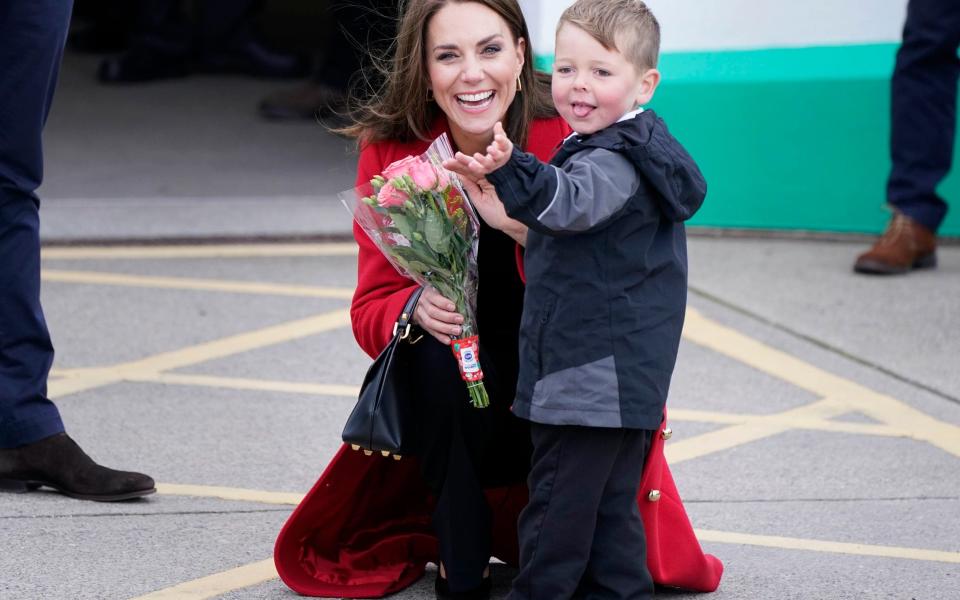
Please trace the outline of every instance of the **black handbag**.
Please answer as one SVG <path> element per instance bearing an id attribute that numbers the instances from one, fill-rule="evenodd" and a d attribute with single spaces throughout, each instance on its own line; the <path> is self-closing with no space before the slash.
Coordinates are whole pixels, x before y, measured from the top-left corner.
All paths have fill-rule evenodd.
<path id="1" fill-rule="evenodd" d="M 394 327 L 393 338 L 375 360 L 366 373 L 356 405 L 345 423 L 341 438 L 355 450 L 363 449 L 367 455 L 378 451 L 385 457 L 391 455 L 399 461 L 401 455 L 408 453 L 412 441 L 409 434 L 408 416 L 411 411 L 409 372 L 410 355 L 405 346 L 421 338 L 411 339 L 412 326 L 410 321 L 422 291 L 422 286 L 410 296 Z"/>

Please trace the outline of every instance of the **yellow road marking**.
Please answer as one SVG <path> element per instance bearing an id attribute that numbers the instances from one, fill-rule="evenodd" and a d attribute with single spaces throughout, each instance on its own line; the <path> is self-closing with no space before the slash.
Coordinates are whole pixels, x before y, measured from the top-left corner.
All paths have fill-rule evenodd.
<path id="1" fill-rule="evenodd" d="M 828 398 L 771 416 L 758 416 L 745 423 L 732 426 L 673 442 L 666 446 L 665 453 L 668 463 L 673 464 L 735 447 L 750 442 L 766 438 L 794 428 L 790 422 L 792 416 L 807 419 L 811 417 L 825 419 L 848 412 L 844 406 L 833 399 Z"/>
<path id="2" fill-rule="evenodd" d="M 199 374 L 165 373 L 142 373 L 126 372 L 123 380 L 141 383 L 158 383 L 168 385 L 176 385 L 259 391 L 267 391 L 322 396 L 333 396 L 355 398 L 359 395 L 360 386 L 353 385 L 327 384 L 229 377 Z M 90 369 L 60 369 L 50 374 L 57 378 L 81 377 L 89 374 Z"/>
<path id="3" fill-rule="evenodd" d="M 283 244 L 247 244 L 148 246 L 82 247 L 66 247 L 44 248 L 40 251 L 44 260 L 129 259 L 223 258 L 332 256 L 355 256 L 359 250 L 354 242 L 326 243 Z"/>
<path id="4" fill-rule="evenodd" d="M 334 396 L 351 398 L 355 400 L 359 394 L 360 386 L 328 384 L 302 383 L 293 382 L 239 378 L 185 374 L 163 373 L 154 375 L 137 375 L 129 377 L 130 381 L 160 383 L 164 384 L 221 388 L 228 389 L 266 391 L 324 396 Z"/>
<path id="5" fill-rule="evenodd" d="M 800 359 L 747 336 L 731 328 L 722 325 L 705 317 L 695 309 L 688 309 L 683 332 L 685 337 L 701 346 L 708 348 L 821 397 L 831 396 L 840 397 L 859 392 L 864 388 L 848 380 L 818 368 Z"/>
<path id="6" fill-rule="evenodd" d="M 696 528 L 695 533 L 701 541 L 837 554 L 890 558 L 934 562 L 960 563 L 960 553 L 916 548 L 837 542 L 811 539 L 749 534 Z M 211 598 L 230 592 L 260 584 L 278 577 L 273 560 L 267 559 L 151 593 L 132 600 L 201 599 Z"/>
<path id="7" fill-rule="evenodd" d="M 305 337 L 349 325 L 349 310 L 342 309 L 204 343 L 174 351 L 162 353 L 142 359 L 108 367 L 71 370 L 72 376 L 49 382 L 48 396 L 58 399 L 68 395 L 138 377 L 153 377 L 164 371 L 177 369 L 232 355 Z"/>
<path id="8" fill-rule="evenodd" d="M 672 418 L 725 423 L 729 427 L 685 440 L 673 441 L 668 448 L 668 457 L 674 463 L 719 451 L 794 429 L 805 428 L 880 435 L 902 435 L 929 442 L 960 457 L 960 428 L 933 418 L 895 399 L 828 372 L 703 317 L 696 311 L 690 310 L 684 334 L 687 339 L 818 395 L 823 399 L 801 407 L 771 415 L 734 415 L 701 411 L 671 411 Z M 68 390 L 71 383 L 95 386 L 125 378 L 189 385 L 211 385 L 250 389 L 283 389 L 305 393 L 321 393 L 333 390 L 316 385 L 163 373 L 168 370 L 315 333 L 297 331 L 307 319 L 102 369 L 86 369 L 57 371 L 64 379 L 50 383 L 52 387 Z M 698 535 L 705 541 L 763 546 L 788 549 L 942 562 L 960 562 L 960 553 L 922 549 L 847 543 L 698 529 Z M 209 597 L 265 581 L 275 575 L 267 576 L 261 571 L 246 584 L 231 573 L 256 571 L 265 561 L 156 592 L 173 594 L 153 597 L 182 597 L 190 593 L 202 594 L 188 597 Z M 204 486 L 179 486 L 175 484 L 161 484 L 159 493 L 187 495 L 279 504 L 294 504 L 303 496 L 296 494 Z M 828 419 L 857 410 L 876 420 L 879 424 L 842 423 Z M 340 311 L 334 326 L 345 326 L 349 320 L 345 311 Z"/>
<path id="9" fill-rule="evenodd" d="M 795 414 L 788 417 L 781 413 L 766 415 L 735 413 L 726 413 L 686 409 L 669 409 L 669 421 L 712 423 L 736 425 L 749 423 L 762 420 L 768 423 L 775 423 L 781 420 L 792 429 L 800 429 L 866 435 L 897 437 L 909 437 L 908 433 L 898 428 L 882 424 L 846 422 L 807 417 Z"/>
<path id="10" fill-rule="evenodd" d="M 937 419 L 919 411 L 904 403 L 889 396 L 862 387 L 863 393 L 849 397 L 845 400 L 851 407 L 877 420 L 902 430 L 911 438 L 929 443 L 955 456 L 960 457 L 960 427 Z"/>
<path id="11" fill-rule="evenodd" d="M 271 504 L 290 505 L 297 506 L 304 496 L 304 494 L 218 486 L 159 483 L 156 486 L 158 494 L 166 495 L 198 497 Z"/>
<path id="12" fill-rule="evenodd" d="M 750 534 L 702 529 L 695 529 L 696 536 L 702 541 L 758 546 L 794 550 L 802 550 L 829 553 L 904 559 L 937 562 L 960 563 L 960 552 L 955 552 L 903 547 L 838 542 L 798 538 Z"/>
<path id="13" fill-rule="evenodd" d="M 139 276 L 113 273 L 84 271 L 65 271 L 44 269 L 41 276 L 44 281 L 116 286 L 223 292 L 285 296 L 351 299 L 354 291 L 349 288 L 341 288 L 234 281 L 188 278 Z"/>
<path id="14" fill-rule="evenodd" d="M 275 579 L 278 575 L 272 558 L 271 558 L 205 577 L 186 582 L 175 586 L 157 591 L 132 599 L 133 600 L 199 600 L 216 597 L 231 591 L 257 585 Z"/>
<path id="15" fill-rule="evenodd" d="M 688 309 L 683 335 L 691 341 L 741 362 L 836 403 L 838 410 L 833 416 L 853 411 L 858 411 L 912 439 L 928 442 L 955 456 L 960 456 L 960 427 L 936 419 L 892 397 L 878 393 L 862 385 L 826 371 L 704 317 L 696 310 Z M 750 428 L 742 427 L 739 431 L 740 438 L 745 442 L 757 439 L 757 433 Z M 727 431 L 726 448 L 736 444 L 737 431 Z M 801 408 L 781 413 L 781 417 L 799 411 L 799 417 L 808 417 Z M 771 431 L 781 428 L 781 424 L 771 421 L 767 426 Z M 717 449 L 724 449 L 722 444 Z"/>

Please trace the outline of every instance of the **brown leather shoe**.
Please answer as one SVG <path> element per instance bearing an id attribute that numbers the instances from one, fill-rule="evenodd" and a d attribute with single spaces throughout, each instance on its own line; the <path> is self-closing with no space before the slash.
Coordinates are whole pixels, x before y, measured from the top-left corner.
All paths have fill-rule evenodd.
<path id="1" fill-rule="evenodd" d="M 913 269 L 934 268 L 937 262 L 935 252 L 936 246 L 934 233 L 902 213 L 896 212 L 884 233 L 871 249 L 859 256 L 854 265 L 854 271 L 859 273 L 881 275 L 903 274 Z"/>
<path id="2" fill-rule="evenodd" d="M 156 492 L 154 480 L 148 476 L 138 473 L 113 470 L 97 464 L 65 433 L 60 433 L 29 445 L 8 449 L 0 449 L 0 489 L 8 491 L 27 492 L 46 485 L 68 496 L 79 499 L 98 501 L 116 501 L 133 499 Z"/>

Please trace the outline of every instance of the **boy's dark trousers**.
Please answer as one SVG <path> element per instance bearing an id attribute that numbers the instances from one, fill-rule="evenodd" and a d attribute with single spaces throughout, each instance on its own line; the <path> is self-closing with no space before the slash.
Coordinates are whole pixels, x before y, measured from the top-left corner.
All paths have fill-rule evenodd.
<path id="1" fill-rule="evenodd" d="M 571 598 L 625 600 L 645 600 L 653 597 L 654 585 L 646 564 L 645 535 L 637 504 L 637 490 L 653 431 L 627 429 L 531 424 L 531 434 L 534 446 L 531 472 L 529 476 L 530 500 L 519 519 L 520 567 L 508 600 L 563 600 Z"/>
<path id="2" fill-rule="evenodd" d="M 64 430 L 57 408 L 46 396 L 47 375 L 53 360 L 53 350 L 40 303 L 40 261 L 38 201 L 35 191 L 42 179 L 41 133 L 52 100 L 72 7 L 72 0 L 3 0 L 0 4 L 0 449 L 30 444 Z"/>
<path id="3" fill-rule="evenodd" d="M 955 0 L 909 0 L 907 18 L 892 80 L 891 117 L 891 149 L 892 167 L 887 186 L 888 201 L 898 210 L 935 233 L 947 213 L 947 205 L 935 190 L 951 167 L 956 125 L 957 90 L 960 67 L 957 52 L 960 41 L 960 3 Z"/>

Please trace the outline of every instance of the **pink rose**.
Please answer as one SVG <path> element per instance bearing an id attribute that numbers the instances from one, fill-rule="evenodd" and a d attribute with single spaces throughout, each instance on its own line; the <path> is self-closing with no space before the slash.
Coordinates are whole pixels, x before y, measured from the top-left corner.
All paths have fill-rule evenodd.
<path id="1" fill-rule="evenodd" d="M 419 157 L 412 156 L 408 156 L 392 163 L 385 168 L 382 175 L 385 179 L 389 180 L 409 173 L 412 164 L 421 162 Z"/>
<path id="2" fill-rule="evenodd" d="M 447 172 L 443 169 L 434 166 L 431 162 L 423 160 L 416 156 L 408 156 L 387 166 L 384 170 L 382 175 L 385 179 L 389 180 L 406 175 L 410 177 L 419 189 L 430 190 L 437 189 L 441 190 L 449 186 L 450 182 Z"/>
<path id="3" fill-rule="evenodd" d="M 377 196 L 377 201 L 380 206 L 384 208 L 397 207 L 401 206 L 406 202 L 407 198 L 406 194 L 396 189 L 389 181 L 380 190 Z"/>
<path id="4" fill-rule="evenodd" d="M 434 167 L 431 163 L 423 161 L 418 161 L 417 163 L 410 165 L 409 175 L 412 179 L 418 188 L 426 190 L 432 190 L 437 186 L 439 181 L 438 174 Z"/>

